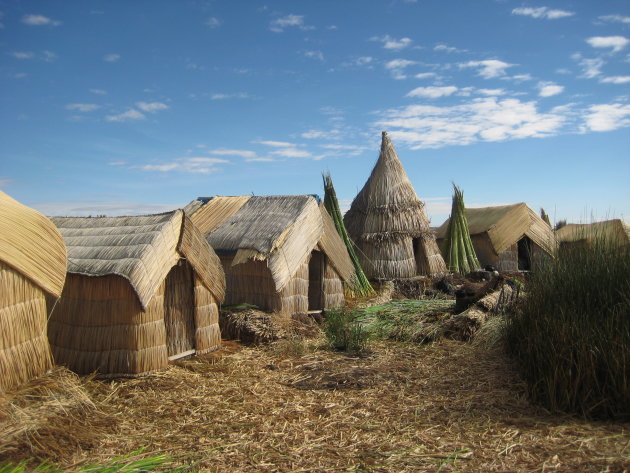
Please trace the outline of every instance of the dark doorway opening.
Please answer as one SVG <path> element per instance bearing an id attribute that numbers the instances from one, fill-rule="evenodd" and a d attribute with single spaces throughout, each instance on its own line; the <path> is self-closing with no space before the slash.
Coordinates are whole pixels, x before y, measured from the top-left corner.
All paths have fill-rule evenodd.
<path id="1" fill-rule="evenodd" d="M 313 311 L 322 310 L 324 305 L 324 287 L 323 289 L 324 277 L 325 261 L 326 257 L 325 254 L 319 251 L 312 251 L 309 263 L 308 305 L 308 310 Z"/>
<path id="2" fill-rule="evenodd" d="M 523 271 L 530 271 L 532 264 L 531 265 L 532 257 L 532 242 L 526 235 L 518 241 L 518 270 Z"/>

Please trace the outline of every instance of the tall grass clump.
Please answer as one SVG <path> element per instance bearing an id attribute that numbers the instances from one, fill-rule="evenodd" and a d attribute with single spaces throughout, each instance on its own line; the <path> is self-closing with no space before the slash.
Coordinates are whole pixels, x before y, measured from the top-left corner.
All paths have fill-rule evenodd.
<path id="1" fill-rule="evenodd" d="M 599 237 L 591 240 L 590 244 L 572 248 L 561 248 L 557 258 L 536 269 L 527 281 L 527 294 L 515 314 L 508 317 L 506 325 L 506 336 L 510 352 L 517 361 L 527 382 L 531 398 L 551 410 L 577 413 L 588 418 L 630 419 L 630 248 L 616 246 Z"/>
<path id="2" fill-rule="evenodd" d="M 324 333 L 328 343 L 331 348 L 342 351 L 359 352 L 365 350 L 370 336 L 369 331 L 359 322 L 357 314 L 339 309 L 327 311 L 324 326 Z"/>

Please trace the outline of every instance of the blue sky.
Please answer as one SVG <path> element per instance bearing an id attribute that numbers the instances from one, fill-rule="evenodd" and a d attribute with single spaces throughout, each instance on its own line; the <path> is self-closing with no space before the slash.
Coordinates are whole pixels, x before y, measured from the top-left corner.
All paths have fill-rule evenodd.
<path id="1" fill-rule="evenodd" d="M 198 196 L 322 193 L 321 172 L 330 170 L 340 199 L 346 207 L 366 180 L 378 156 L 381 130 L 388 130 L 419 196 L 425 201 L 433 224 L 439 224 L 449 215 L 452 180 L 464 190 L 467 205 L 485 206 L 524 201 L 537 210 L 542 206 L 555 219 L 630 218 L 630 6 L 627 0 L 526 2 L 505 0 L 271 1 L 0 1 L 0 187 L 11 196 L 50 215 L 127 214 L 160 211 L 179 207 Z"/>

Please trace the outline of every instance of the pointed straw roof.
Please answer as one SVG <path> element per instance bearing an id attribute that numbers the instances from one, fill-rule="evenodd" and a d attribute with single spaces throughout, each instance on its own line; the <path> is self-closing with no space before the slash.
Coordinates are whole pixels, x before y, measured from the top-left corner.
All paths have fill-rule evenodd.
<path id="1" fill-rule="evenodd" d="M 0 191 L 0 260 L 15 269 L 45 291 L 57 297 L 61 294 L 66 276 L 67 256 L 63 238 L 53 223 L 46 217 L 37 211 L 22 204 Z"/>
<path id="2" fill-rule="evenodd" d="M 219 258 L 209 246 L 197 228 L 184 215 L 182 209 L 161 214 L 123 217 L 56 217 L 52 219 L 59 229 L 67 245 L 69 258 L 68 272 L 89 276 L 119 275 L 128 280 L 134 289 L 144 310 L 172 267 L 183 257 L 187 258 L 206 288 L 219 300 L 223 300 L 225 288 L 225 279 Z"/>
<path id="3" fill-rule="evenodd" d="M 369 240 L 373 239 L 380 240 L 391 238 L 395 239 L 397 234 L 403 234 L 415 237 L 430 233 L 429 221 L 424 210 L 424 205 L 418 197 L 398 157 L 395 149 L 387 133 L 383 131 L 380 155 L 367 182 L 355 198 L 350 209 L 343 219 L 349 234 L 355 239 Z"/>

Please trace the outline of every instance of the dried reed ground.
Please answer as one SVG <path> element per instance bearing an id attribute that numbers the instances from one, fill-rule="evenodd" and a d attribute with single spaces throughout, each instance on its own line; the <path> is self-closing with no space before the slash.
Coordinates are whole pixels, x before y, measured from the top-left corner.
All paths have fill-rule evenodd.
<path id="1" fill-rule="evenodd" d="M 29 410 L 29 401 L 18 394 L 0 409 L 0 458 L 13 460 L 34 455 L 40 459 L 51 458 L 70 467 L 84 462 L 104 461 L 146 445 L 146 454 L 168 453 L 183 463 L 195 463 L 199 471 L 226 472 L 295 471 L 314 472 L 363 471 L 386 472 L 430 471 L 511 472 L 551 471 L 564 472 L 630 472 L 630 424 L 596 423 L 552 415 L 530 405 L 524 396 L 524 385 L 500 351 L 448 340 L 424 346 L 404 343 L 382 342 L 371 345 L 372 352 L 363 357 L 352 357 L 311 347 L 302 354 L 303 342 L 281 341 L 270 347 L 234 350 L 186 361 L 167 370 L 138 379 L 105 382 L 85 379 L 81 382 L 95 408 L 87 400 L 39 415 L 46 421 L 8 442 L 2 438 L 13 412 L 6 407 L 19 404 L 21 411 Z M 69 376 L 63 372 L 58 370 L 55 376 Z"/>

